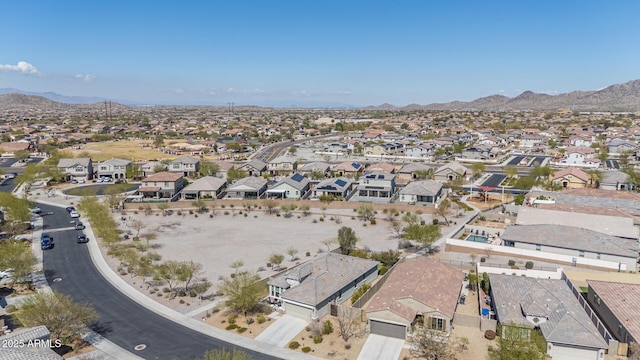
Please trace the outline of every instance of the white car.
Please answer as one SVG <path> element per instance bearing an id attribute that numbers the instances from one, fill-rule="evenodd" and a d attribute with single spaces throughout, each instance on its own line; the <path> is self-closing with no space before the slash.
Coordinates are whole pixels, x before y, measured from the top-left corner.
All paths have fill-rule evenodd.
<path id="1" fill-rule="evenodd" d="M 2 271 L 0 271 L 0 279 L 5 279 L 3 278 L 11 277 L 13 274 L 13 269 L 6 269 Z"/>
<path id="2" fill-rule="evenodd" d="M 78 182 L 80 184 L 84 184 L 85 182 L 85 180 L 83 179 L 79 179 Z"/>
<path id="3" fill-rule="evenodd" d="M 79 218 L 80 216 L 78 212 L 76 211 L 71 211 L 70 213 L 70 217 L 73 218 Z"/>
<path id="4" fill-rule="evenodd" d="M 41 213 L 41 209 L 39 207 L 35 207 L 30 211 L 35 214 L 39 214 Z"/>

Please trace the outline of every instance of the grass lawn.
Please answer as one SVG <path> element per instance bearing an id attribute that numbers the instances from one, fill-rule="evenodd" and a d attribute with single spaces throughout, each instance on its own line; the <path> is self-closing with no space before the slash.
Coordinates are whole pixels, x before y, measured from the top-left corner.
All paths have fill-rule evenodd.
<path id="1" fill-rule="evenodd" d="M 82 149 L 77 150 L 69 148 L 65 149 L 77 156 L 83 153 L 87 153 L 91 157 L 93 161 L 103 161 L 115 158 L 125 159 L 135 161 L 171 159 L 178 158 L 174 155 L 164 154 L 155 149 L 143 148 L 139 145 L 143 143 L 149 144 L 149 141 L 139 141 L 116 141 L 89 143 L 83 146 Z"/>

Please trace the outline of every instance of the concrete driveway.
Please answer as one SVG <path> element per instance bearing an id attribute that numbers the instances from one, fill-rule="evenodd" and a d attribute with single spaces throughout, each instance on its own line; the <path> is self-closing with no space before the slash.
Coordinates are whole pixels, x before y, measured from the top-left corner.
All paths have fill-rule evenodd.
<path id="1" fill-rule="evenodd" d="M 374 334 L 370 334 L 362 348 L 357 359 L 360 360 L 370 360 L 374 359 L 379 360 L 397 360 L 399 357 L 405 343 L 405 340 L 388 337 Z"/>
<path id="2" fill-rule="evenodd" d="M 272 345 L 283 347 L 293 340 L 295 336 L 301 332 L 309 324 L 305 320 L 288 315 L 284 315 L 277 320 L 256 337 L 255 340 Z"/>

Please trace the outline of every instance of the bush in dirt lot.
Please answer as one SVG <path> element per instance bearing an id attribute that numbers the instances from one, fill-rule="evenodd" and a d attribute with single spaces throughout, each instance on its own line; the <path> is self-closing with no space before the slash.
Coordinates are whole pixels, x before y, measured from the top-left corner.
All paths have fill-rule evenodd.
<path id="1" fill-rule="evenodd" d="M 495 331 L 491 330 L 486 330 L 484 336 L 486 339 L 490 340 L 494 340 L 496 336 L 496 335 Z"/>
<path id="2" fill-rule="evenodd" d="M 534 263 L 531 261 L 527 261 L 525 264 L 525 268 L 528 269 L 532 269 L 534 267 Z"/>
<path id="3" fill-rule="evenodd" d="M 257 318 L 257 323 L 260 324 L 264 323 L 266 320 L 264 316 L 262 315 L 257 315 L 256 320 Z"/>
<path id="4" fill-rule="evenodd" d="M 289 343 L 288 347 L 291 349 L 295 350 L 296 349 L 300 347 L 300 344 L 296 341 L 292 341 L 294 342 Z"/>
<path id="5" fill-rule="evenodd" d="M 326 320 L 323 324 L 322 333 L 323 334 L 327 335 L 332 333 L 334 329 L 330 320 Z"/>
<path id="6" fill-rule="evenodd" d="M 305 353 L 309 353 L 311 350 L 311 348 L 309 347 L 304 347 L 300 350 Z"/>
<path id="7" fill-rule="evenodd" d="M 322 343 L 323 339 L 322 333 L 317 335 L 313 337 L 313 342 L 316 344 Z"/>

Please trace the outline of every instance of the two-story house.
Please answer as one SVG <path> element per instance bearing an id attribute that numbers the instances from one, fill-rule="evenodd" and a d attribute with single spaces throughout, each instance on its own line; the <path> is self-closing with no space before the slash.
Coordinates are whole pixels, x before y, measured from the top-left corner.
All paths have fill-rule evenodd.
<path id="1" fill-rule="evenodd" d="M 296 157 L 284 155 L 276 158 L 267 163 L 267 168 L 270 175 L 282 176 L 286 176 L 292 174 L 297 171 L 298 161 Z"/>
<path id="2" fill-rule="evenodd" d="M 365 174 L 359 178 L 359 181 L 355 195 L 349 200 L 354 201 L 371 202 L 380 203 L 388 203 L 395 194 L 395 175 L 388 172 L 380 171 L 372 171 Z"/>
<path id="3" fill-rule="evenodd" d="M 180 156 L 174 160 L 169 163 L 168 167 L 168 171 L 174 173 L 180 173 L 184 176 L 188 176 L 193 177 L 197 175 L 199 171 L 200 161 L 199 159 L 189 156 Z"/>
<path id="4" fill-rule="evenodd" d="M 93 164 L 91 158 L 61 158 L 58 163 L 57 168 L 66 173 L 66 180 L 89 180 L 93 179 Z"/>
<path id="5" fill-rule="evenodd" d="M 184 186 L 184 178 L 182 174 L 164 171 L 162 172 L 156 173 L 142 180 L 141 185 L 138 189 L 138 194 L 143 196 L 143 198 L 171 198 L 177 194 Z"/>
<path id="6" fill-rule="evenodd" d="M 108 177 L 114 179 L 126 179 L 127 168 L 131 167 L 131 161 L 123 159 L 114 158 L 97 164 L 97 177 Z"/>

